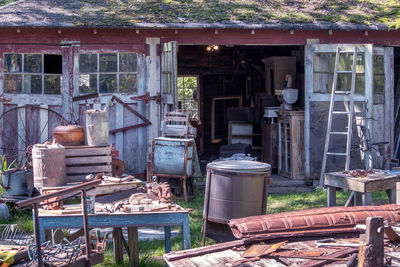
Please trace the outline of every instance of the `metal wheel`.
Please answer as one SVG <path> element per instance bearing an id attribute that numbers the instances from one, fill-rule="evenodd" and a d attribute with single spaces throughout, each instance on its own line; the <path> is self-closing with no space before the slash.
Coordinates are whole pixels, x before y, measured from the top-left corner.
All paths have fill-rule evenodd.
<path id="1" fill-rule="evenodd" d="M 46 141 L 52 140 L 53 127 L 60 125 L 67 124 L 67 122 L 63 116 L 56 111 L 38 106 L 27 105 L 12 108 L 4 112 L 0 116 L 0 126 L 1 124 L 0 132 L 2 141 L 2 145 L 0 148 L 2 153 L 6 158 L 8 162 L 26 154 L 31 154 L 32 145 Z M 48 118 L 46 122 L 40 123 L 40 114 L 43 112 L 47 112 Z"/>

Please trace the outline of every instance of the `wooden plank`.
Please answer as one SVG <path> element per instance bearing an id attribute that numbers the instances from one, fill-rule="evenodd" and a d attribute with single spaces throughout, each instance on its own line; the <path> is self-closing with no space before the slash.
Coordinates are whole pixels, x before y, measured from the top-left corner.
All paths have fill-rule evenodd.
<path id="1" fill-rule="evenodd" d="M 66 158 L 66 165 L 89 164 L 98 163 L 111 163 L 112 161 L 112 157 L 110 156 L 94 156 L 92 157 L 70 157 Z"/>
<path id="2" fill-rule="evenodd" d="M 25 108 L 20 108 L 16 110 L 18 118 L 17 124 L 18 126 L 18 158 L 24 155 L 26 150 L 27 145 L 26 140 L 27 140 L 26 119 L 26 113 Z M 24 106 L 24 104 L 18 104 L 18 108 Z"/>
<path id="3" fill-rule="evenodd" d="M 129 258 L 129 263 L 130 267 L 139 267 L 139 254 L 138 235 L 138 228 L 136 227 L 129 227 L 127 228 L 128 232 L 128 244 L 130 253 Z"/>
<path id="4" fill-rule="evenodd" d="M 67 183 L 73 183 L 82 182 L 84 181 L 86 176 L 91 173 L 86 173 L 88 174 L 81 174 L 77 175 L 67 174 Z M 111 172 L 107 173 L 104 174 L 106 175 L 111 175 Z M 94 172 L 93 174 L 95 174 Z"/>
<path id="5" fill-rule="evenodd" d="M 384 232 L 382 228 L 380 232 L 378 229 L 383 227 L 383 217 L 368 217 L 366 220 L 366 233 L 363 239 L 360 238 L 360 245 L 358 259 L 358 267 L 367 267 L 384 266 Z"/>
<path id="6" fill-rule="evenodd" d="M 138 157 L 137 152 L 139 148 L 138 139 L 138 129 L 134 128 L 124 132 L 123 137 L 123 147 L 124 145 L 123 151 L 120 151 L 120 159 L 123 158 L 124 164 L 130 169 L 139 170 L 138 165 Z M 125 126 L 133 125 L 137 125 L 140 119 L 136 116 L 132 116 L 131 112 L 124 112 L 122 120 Z M 137 104 L 126 103 L 130 106 L 136 110 Z M 121 157 L 121 153 L 123 154 Z"/>
<path id="7" fill-rule="evenodd" d="M 66 147 L 66 157 L 83 156 L 87 156 L 94 155 L 92 156 L 105 155 L 111 155 L 111 148 L 109 147 L 86 147 L 76 148 Z"/>
<path id="8" fill-rule="evenodd" d="M 150 95 L 155 95 L 160 91 L 161 83 L 160 76 L 161 78 L 160 67 L 160 58 L 157 49 L 160 44 L 160 38 L 146 38 L 146 44 L 149 45 L 149 56 L 146 56 L 146 61 L 147 71 L 146 69 L 147 77 L 147 89 Z M 148 128 L 147 137 L 148 135 L 147 144 L 147 151 L 151 151 L 152 142 L 153 138 L 158 137 L 160 132 L 160 106 L 154 101 L 149 102 L 149 108 L 148 112 L 149 116 L 148 118 L 152 123 Z"/>
<path id="9" fill-rule="evenodd" d="M 347 249 L 342 249 L 338 251 L 333 252 L 325 255 L 327 257 L 336 258 L 340 258 L 351 254 L 357 252 L 358 248 L 345 248 Z M 308 260 L 310 261 L 306 261 L 302 262 L 301 266 L 312 267 L 317 267 L 324 266 L 328 264 L 333 261 L 327 260 Z"/>
<path id="10" fill-rule="evenodd" d="M 39 143 L 43 143 L 48 140 L 49 136 L 49 131 L 48 126 L 49 128 L 48 115 L 48 111 L 44 109 L 48 109 L 48 105 L 42 105 L 39 107 L 44 108 L 42 109 L 40 109 L 40 126 L 39 128 L 41 132 L 39 133 L 40 137 Z"/>
<path id="11" fill-rule="evenodd" d="M 115 120 L 116 128 L 122 128 L 124 125 L 123 117 L 124 113 L 124 107 L 122 104 L 118 103 L 116 105 L 116 109 Z M 117 132 L 115 136 L 115 146 L 119 151 L 119 159 L 123 160 L 124 143 L 123 141 L 124 133 L 122 132 Z"/>
<path id="12" fill-rule="evenodd" d="M 108 173 L 112 171 L 112 166 L 110 165 L 101 165 L 97 166 L 85 166 L 71 167 L 67 167 L 67 174 L 74 174 L 91 173 L 96 174 L 94 173 L 104 172 Z"/>
<path id="13" fill-rule="evenodd" d="M 114 228 L 113 231 L 113 243 L 114 257 L 115 263 L 122 263 L 123 261 L 123 255 L 122 236 L 122 229 L 120 228 Z"/>

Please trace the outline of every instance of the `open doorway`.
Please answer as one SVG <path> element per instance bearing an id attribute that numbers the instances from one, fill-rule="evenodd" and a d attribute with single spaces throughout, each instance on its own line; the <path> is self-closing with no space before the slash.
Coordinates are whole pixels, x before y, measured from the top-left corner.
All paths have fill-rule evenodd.
<path id="1" fill-rule="evenodd" d="M 259 160 L 270 163 L 274 172 L 279 172 L 278 164 L 283 164 L 279 154 L 279 137 L 277 113 L 273 114 L 268 110 L 279 111 L 281 103 L 281 90 L 290 87 L 298 90 L 297 99 L 290 108 L 294 111 L 302 111 L 304 107 L 304 46 L 251 46 L 217 45 L 211 44 L 207 45 L 180 45 L 178 52 L 178 98 L 183 95 L 179 101 L 182 109 L 195 106 L 198 113 L 192 117 L 192 125 L 197 128 L 197 141 L 201 159 L 207 162 L 219 158 L 225 147 L 237 142 L 248 145 L 249 149 L 242 150 Z M 283 145 L 281 153 L 290 153 L 290 136 L 285 137 L 282 131 L 281 139 L 288 138 L 289 146 Z M 291 172 L 292 165 L 286 163 L 285 172 Z M 192 83 L 194 89 L 186 90 L 187 84 Z M 291 156 L 287 155 L 284 161 L 290 160 Z M 301 153 L 304 153 L 304 142 L 303 147 Z M 240 152 L 242 148 L 235 152 Z"/>

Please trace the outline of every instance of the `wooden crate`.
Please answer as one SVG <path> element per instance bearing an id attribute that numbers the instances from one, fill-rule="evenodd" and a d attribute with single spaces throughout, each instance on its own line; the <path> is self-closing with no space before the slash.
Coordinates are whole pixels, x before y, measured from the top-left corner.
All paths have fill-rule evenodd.
<path id="1" fill-rule="evenodd" d="M 95 174 L 103 172 L 107 175 L 111 175 L 112 168 L 111 164 L 112 160 L 111 152 L 111 148 L 108 146 L 99 147 L 95 146 L 66 146 L 66 161 L 67 181 L 68 183 L 75 182 L 83 182 L 86 176 L 90 174 Z"/>

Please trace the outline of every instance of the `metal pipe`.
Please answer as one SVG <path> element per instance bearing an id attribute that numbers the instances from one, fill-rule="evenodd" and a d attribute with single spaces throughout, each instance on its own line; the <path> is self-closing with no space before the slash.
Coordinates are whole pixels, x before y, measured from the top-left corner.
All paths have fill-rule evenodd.
<path id="1" fill-rule="evenodd" d="M 87 203 L 87 198 L 86 191 L 84 188 L 81 193 L 82 212 L 83 214 L 83 224 L 84 228 L 85 244 L 86 262 L 86 266 L 90 266 L 90 242 L 89 235 L 88 222 Z"/>
<path id="2" fill-rule="evenodd" d="M 34 224 L 35 234 L 35 238 L 37 249 L 38 266 L 41 267 L 43 266 L 42 260 L 41 245 L 41 240 L 39 222 L 38 207 L 38 203 L 34 203 L 36 204 L 33 204 L 34 214 Z"/>
<path id="3" fill-rule="evenodd" d="M 98 179 L 67 188 L 59 190 L 56 192 L 45 195 L 38 196 L 15 203 L 15 207 L 20 209 L 23 208 L 28 207 L 46 200 L 71 193 L 76 192 L 74 191 L 86 190 L 96 186 L 96 185 L 100 184 L 102 180 L 101 179 Z"/>

